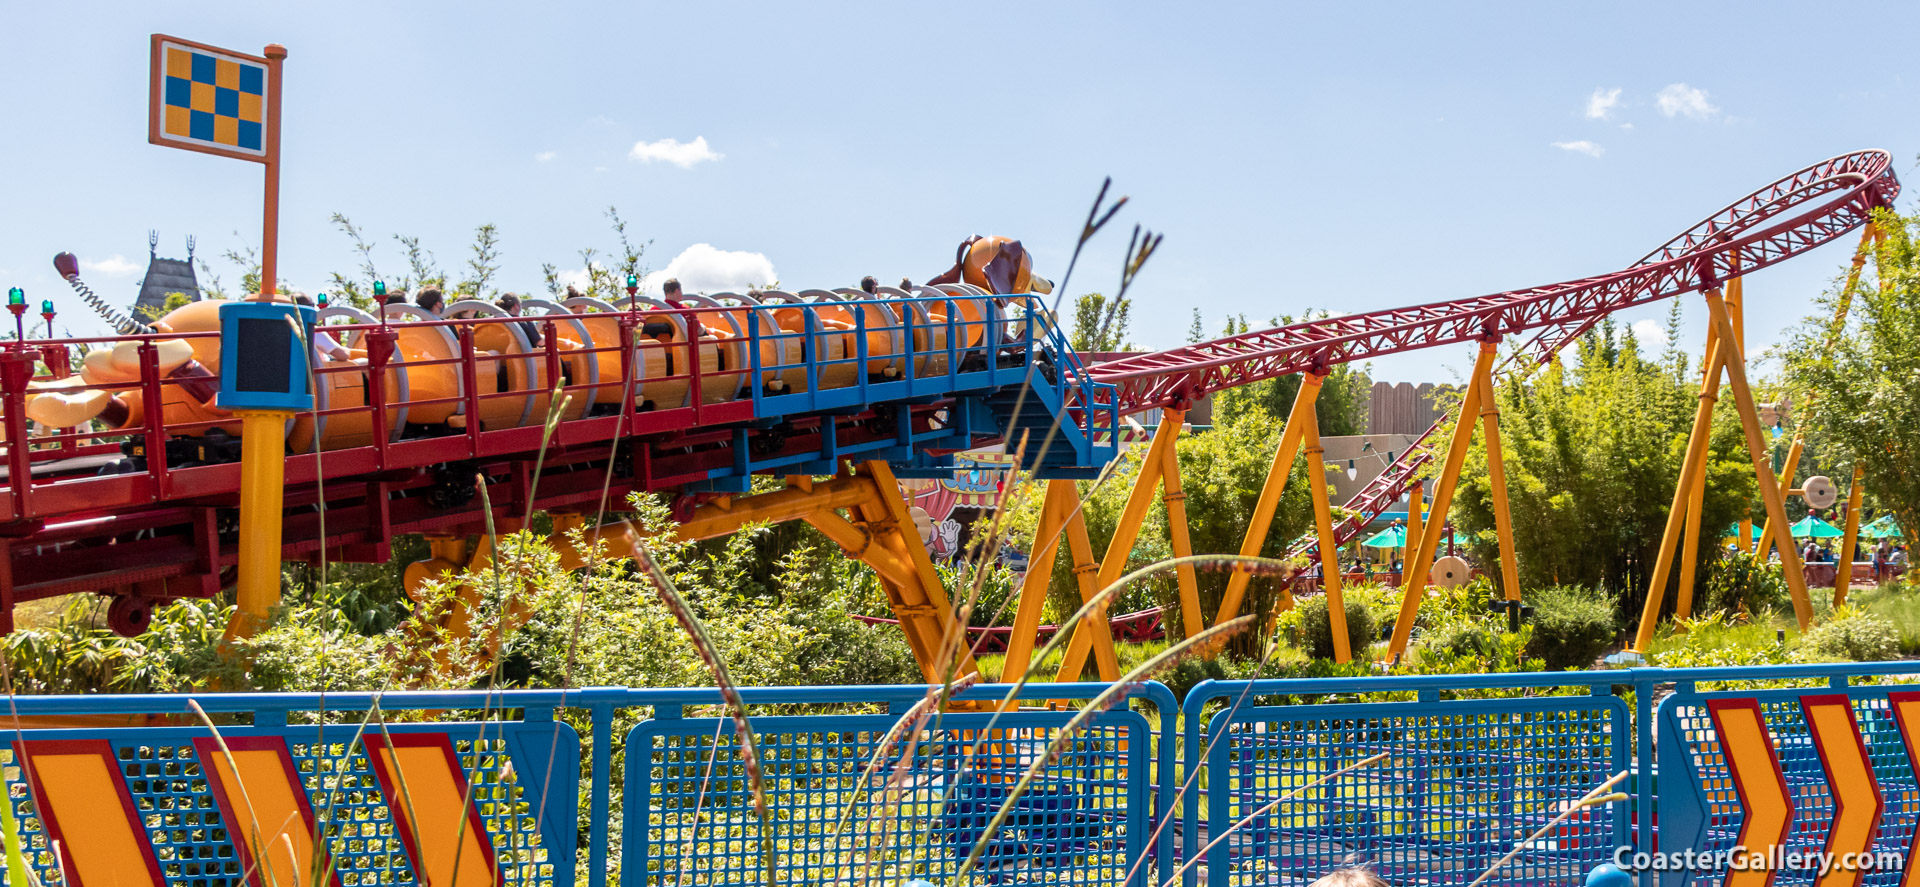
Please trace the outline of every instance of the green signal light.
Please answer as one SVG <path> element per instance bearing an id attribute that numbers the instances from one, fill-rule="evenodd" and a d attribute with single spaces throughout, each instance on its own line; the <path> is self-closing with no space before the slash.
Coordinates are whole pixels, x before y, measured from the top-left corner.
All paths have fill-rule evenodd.
<path id="1" fill-rule="evenodd" d="M 25 307 L 26 301 L 24 290 L 18 287 L 12 287 L 8 293 L 8 303 L 9 307 L 18 306 Z"/>

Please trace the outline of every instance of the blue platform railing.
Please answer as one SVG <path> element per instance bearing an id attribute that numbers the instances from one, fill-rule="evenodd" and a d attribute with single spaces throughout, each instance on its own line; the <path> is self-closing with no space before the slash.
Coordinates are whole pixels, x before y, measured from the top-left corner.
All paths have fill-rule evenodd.
<path id="1" fill-rule="evenodd" d="M 1806 704 L 1842 700 L 1853 716 L 1881 804 L 1872 850 L 1903 860 L 1920 822 L 1913 727 L 1894 711 L 1908 686 L 1920 687 L 1920 665 L 1893 663 L 1740 668 L 1202 682 L 1179 703 L 1165 686 L 1146 682 L 1063 741 L 1060 755 L 1042 756 L 1100 684 L 1030 685 L 1019 709 L 994 713 L 1007 686 L 978 686 L 958 695 L 959 706 L 895 730 L 929 691 L 919 686 L 744 688 L 770 808 L 764 822 L 755 808 L 746 763 L 717 690 L 701 689 L 16 697 L 19 724 L 0 751 L 0 770 L 31 861 L 44 884 L 59 884 L 60 870 L 18 751 L 94 744 L 109 751 L 166 887 L 240 887 L 241 863 L 205 771 L 209 728 L 192 709 L 198 704 L 228 743 L 263 737 L 283 741 L 346 885 L 420 882 L 387 789 L 370 775 L 369 742 L 410 735 L 447 743 L 493 850 L 498 883 L 531 887 L 765 883 L 762 848 L 772 847 L 778 884 L 1025 883 L 1161 885 L 1189 860 L 1182 883 L 1233 884 L 1303 884 L 1353 860 L 1366 860 L 1393 884 L 1467 884 L 1516 847 L 1519 852 L 1489 883 L 1575 885 L 1617 850 L 1727 850 L 1741 833 L 1742 813 L 1707 706 L 1730 698 L 1759 706 L 1793 806 L 1787 850 L 1822 850 L 1835 818 L 1833 775 L 1810 737 Z M 1630 801 L 1586 808 L 1540 831 L 1588 792 L 1621 772 Z M 1718 883 L 1716 872 L 1647 872 L 1643 886 Z M 1774 884 L 1815 883 L 1815 871 L 1778 871 Z M 1902 884 L 1899 870 L 1867 872 L 1859 884 Z M 961 862 L 985 838 L 980 867 L 956 881 Z M 1012 785 L 1043 759 L 1023 797 L 1009 802 Z M 1006 804 L 1007 825 L 988 838 L 987 822 Z"/>

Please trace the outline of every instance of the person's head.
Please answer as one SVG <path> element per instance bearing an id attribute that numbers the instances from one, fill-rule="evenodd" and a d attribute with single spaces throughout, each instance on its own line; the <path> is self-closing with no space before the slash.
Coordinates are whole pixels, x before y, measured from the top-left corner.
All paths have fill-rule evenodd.
<path id="1" fill-rule="evenodd" d="M 384 305 L 394 305 L 405 304 L 407 300 L 407 295 L 403 292 L 389 294 L 386 299 Z"/>
<path id="2" fill-rule="evenodd" d="M 444 296 L 442 291 L 439 287 L 429 285 L 421 289 L 418 293 L 415 300 L 417 306 L 424 310 L 438 314 L 444 304 Z"/>
<path id="3" fill-rule="evenodd" d="M 679 297 L 682 293 L 682 288 L 680 282 L 674 278 L 670 278 L 662 284 L 662 292 L 664 297 L 670 299 Z"/>
<path id="4" fill-rule="evenodd" d="M 913 284 L 910 278 L 903 277 L 900 282 L 899 287 L 902 291 L 913 292 Z"/>
<path id="5" fill-rule="evenodd" d="M 871 275 L 867 275 L 862 278 L 859 285 L 861 290 L 872 295 L 877 289 L 877 281 L 875 277 Z"/>
<path id="6" fill-rule="evenodd" d="M 301 306 L 310 307 L 315 307 L 314 299 L 303 293 L 297 293 L 293 295 L 294 303 Z"/>
<path id="7" fill-rule="evenodd" d="M 1310 884 L 1309 887 L 1389 887 L 1386 881 L 1379 877 L 1371 868 L 1364 866 L 1356 866 L 1336 870 Z"/>
<path id="8" fill-rule="evenodd" d="M 517 295 L 510 293 L 502 295 L 497 301 L 497 306 L 509 315 L 518 316 L 521 312 L 521 300 Z"/>

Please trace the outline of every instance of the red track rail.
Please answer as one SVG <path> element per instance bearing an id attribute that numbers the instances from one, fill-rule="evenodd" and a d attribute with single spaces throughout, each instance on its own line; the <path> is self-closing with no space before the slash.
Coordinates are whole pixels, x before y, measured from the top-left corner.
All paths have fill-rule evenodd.
<path id="1" fill-rule="evenodd" d="M 1706 290 L 1731 276 L 1764 268 L 1823 245 L 1864 224 L 1873 208 L 1889 205 L 1900 190 L 1887 151 L 1850 153 L 1810 166 L 1734 202 L 1627 269 L 1603 275 L 1489 295 L 1310 321 L 1103 363 L 1088 368 L 1094 380 L 1116 384 L 1122 415 L 1183 403 L 1215 391 L 1298 372 L 1323 370 L 1333 364 L 1591 320 L 1612 312 L 1683 293 Z"/>
<path id="2" fill-rule="evenodd" d="M 436 505 L 428 490 L 485 484 L 499 521 L 536 509 L 590 508 L 600 500 L 612 456 L 612 501 L 630 491 L 672 488 L 737 461 L 741 445 L 773 457 L 814 452 L 825 437 L 849 446 L 923 431 L 946 421 L 943 402 L 900 404 L 896 411 L 804 416 L 779 429 L 753 426 L 751 407 L 742 402 L 702 405 L 697 397 L 689 408 L 574 419 L 558 426 L 536 493 L 530 470 L 540 431 L 535 427 L 480 431 L 432 439 L 379 441 L 373 446 L 289 458 L 286 557 L 381 561 L 396 533 L 469 532 L 480 524 L 477 502 L 461 508 Z M 1813 165 L 1733 203 L 1621 272 L 1505 293 L 1314 321 L 1094 365 L 1084 377 L 1119 386 L 1111 395 L 1123 414 L 1182 403 L 1213 391 L 1353 360 L 1528 331 L 1569 338 L 1605 314 L 1665 297 L 1708 288 L 1732 274 L 1750 272 L 1808 251 L 1864 224 L 1871 209 L 1890 204 L 1899 191 L 1887 152 L 1864 150 Z M 222 540 L 237 484 L 237 464 L 171 470 L 156 458 L 145 472 L 0 488 L 0 631 L 10 628 L 13 603 L 67 592 L 95 590 L 153 599 L 214 594 L 235 554 Z M 94 441 L 115 436 L 94 431 L 9 449 L 10 478 L 28 478 L 30 462 L 115 450 Z M 1392 500 L 1411 469 L 1369 486 L 1371 507 Z M 167 432 L 156 419 L 130 434 L 152 445 Z M 18 409 L 8 409 L 9 440 L 28 440 Z M 162 381 L 144 371 L 147 401 L 158 402 Z M 457 359 L 470 383 L 478 371 L 471 349 Z M 0 366 L 12 375 L 33 372 L 31 358 Z M 323 469 L 326 501 L 324 538 L 317 513 Z M 458 477 L 435 477 L 449 462 L 458 466 Z M 9 378 L 9 389 L 24 388 L 25 378 Z M 1077 367 L 1063 367 L 1065 376 L 1082 377 Z"/>

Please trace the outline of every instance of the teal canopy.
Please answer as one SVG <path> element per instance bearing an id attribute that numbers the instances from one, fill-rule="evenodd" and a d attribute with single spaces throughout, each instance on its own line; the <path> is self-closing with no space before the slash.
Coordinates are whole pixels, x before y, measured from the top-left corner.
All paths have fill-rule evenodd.
<path id="1" fill-rule="evenodd" d="M 1887 514 L 1861 527 L 1860 532 L 1862 538 L 1899 538 L 1903 535 L 1892 514 Z"/>
<path id="2" fill-rule="evenodd" d="M 1798 538 L 1812 537 L 1817 538 L 1838 538 L 1844 535 L 1843 531 L 1816 517 L 1810 515 L 1790 527 L 1791 536 Z"/>
<path id="3" fill-rule="evenodd" d="M 1762 526 L 1757 525 L 1751 525 L 1751 541 L 1758 541 L 1763 534 Z M 1723 536 L 1733 538 L 1737 538 L 1739 534 L 1739 524 L 1736 523 L 1729 526 Z"/>
<path id="4" fill-rule="evenodd" d="M 1361 543 L 1362 547 L 1381 548 L 1401 548 L 1406 546 L 1406 530 L 1404 526 L 1392 526 L 1369 538 Z"/>

